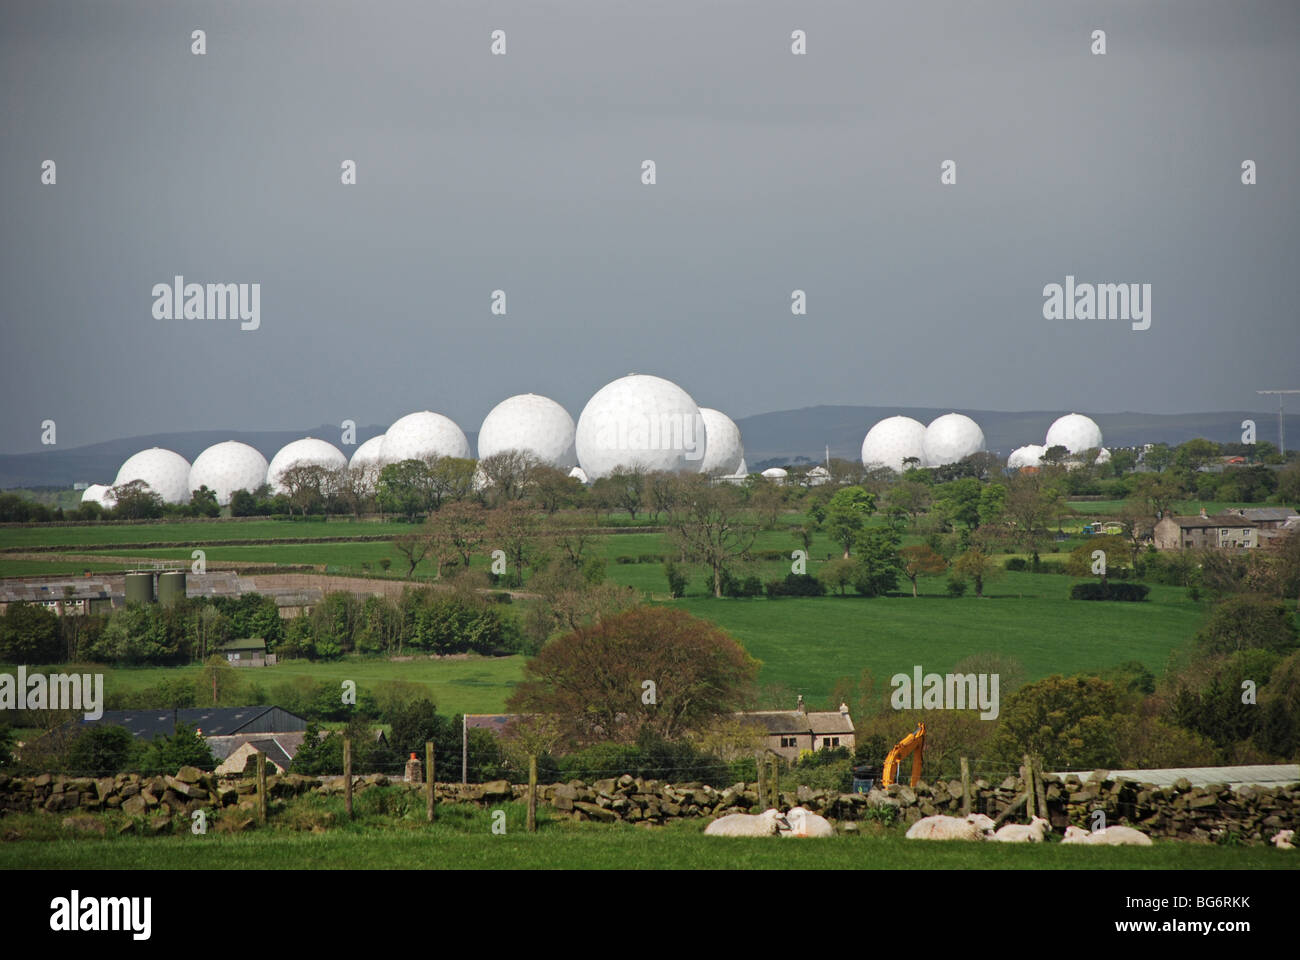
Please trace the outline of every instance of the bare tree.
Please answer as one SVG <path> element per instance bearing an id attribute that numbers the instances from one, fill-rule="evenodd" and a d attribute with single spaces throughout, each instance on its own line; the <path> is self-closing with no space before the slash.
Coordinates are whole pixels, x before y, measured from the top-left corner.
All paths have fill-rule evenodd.
<path id="1" fill-rule="evenodd" d="M 757 525 L 744 519 L 742 499 L 738 490 L 727 484 L 714 484 L 706 477 L 697 475 L 682 478 L 675 506 L 669 518 L 670 534 L 686 555 L 703 563 L 712 570 L 714 597 L 722 597 L 722 573 L 727 564 L 744 554 L 755 541 L 758 531 Z"/>
<path id="2" fill-rule="evenodd" d="M 524 498 L 531 485 L 534 473 L 542 464 L 536 457 L 527 451 L 512 449 L 494 454 L 479 461 L 478 466 L 485 482 L 488 499 L 495 505 Z"/>

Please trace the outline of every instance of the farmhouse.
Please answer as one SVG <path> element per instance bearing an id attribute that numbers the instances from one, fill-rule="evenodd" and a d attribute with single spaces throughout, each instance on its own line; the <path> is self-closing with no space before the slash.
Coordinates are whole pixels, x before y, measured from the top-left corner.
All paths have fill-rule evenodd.
<path id="1" fill-rule="evenodd" d="M 267 644 L 264 638 L 244 638 L 232 640 L 216 648 L 216 652 L 234 667 L 258 667 L 276 664 L 276 654 L 267 654 Z"/>
<path id="2" fill-rule="evenodd" d="M 766 748 L 789 761 L 797 760 L 801 752 L 844 747 L 852 751 L 855 745 L 854 729 L 847 704 L 842 703 L 838 711 L 808 712 L 801 694 L 793 711 L 754 711 L 739 713 L 740 717 L 753 721 L 764 732 Z"/>
<path id="3" fill-rule="evenodd" d="M 1253 549 L 1259 545 L 1257 522 L 1238 515 L 1227 513 L 1209 517 L 1203 508 L 1199 516 L 1187 517 L 1165 517 L 1155 525 L 1154 544 L 1159 550 L 1210 549 Z"/>

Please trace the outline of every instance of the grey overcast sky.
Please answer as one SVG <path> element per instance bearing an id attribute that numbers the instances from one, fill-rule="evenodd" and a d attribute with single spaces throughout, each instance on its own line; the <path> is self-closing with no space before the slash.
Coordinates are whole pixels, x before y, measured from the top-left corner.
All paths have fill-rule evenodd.
<path id="1" fill-rule="evenodd" d="M 599 386 L 630 371 L 663 375 L 733 416 L 826 403 L 1096 412 L 1276 409 L 1255 388 L 1298 387 L 1300 3 L 1280 2 L 844 2 L 552 0 L 548 2 L 114 2 L 11 0 L 0 7 L 0 222 L 5 233 L 0 271 L 0 453 L 40 450 L 40 421 L 55 419 L 61 448 L 129 435 L 185 429 L 285 429 L 327 422 L 387 423 L 412 410 L 435 409 L 474 431 L 495 402 L 522 391 L 552 395 L 576 416 Z M 154 320 L 151 288 L 180 274 L 189 282 L 261 283 L 261 328 L 247 333 L 233 320 Z M 1134 332 L 1126 320 L 1044 320 L 1044 285 L 1078 282 L 1152 284 L 1151 329 Z M 791 316 L 793 289 L 807 291 L 808 316 Z M 1258 163 L 1258 185 L 1241 185 L 1242 160 Z M 507 292 L 507 316 L 490 314 L 491 291 Z M 492 30 L 506 31 L 507 55 L 490 55 Z M 807 55 L 791 55 L 792 30 L 807 31 Z M 358 185 L 340 184 L 342 161 L 357 162 Z M 1106 30 L 1107 55 L 1090 53 L 1092 30 Z M 193 29 L 206 30 L 207 54 L 190 54 Z M 657 185 L 640 184 L 644 159 L 657 162 Z M 942 161 L 956 161 L 956 185 L 940 185 Z M 42 161 L 57 162 L 57 184 L 41 185 Z"/>

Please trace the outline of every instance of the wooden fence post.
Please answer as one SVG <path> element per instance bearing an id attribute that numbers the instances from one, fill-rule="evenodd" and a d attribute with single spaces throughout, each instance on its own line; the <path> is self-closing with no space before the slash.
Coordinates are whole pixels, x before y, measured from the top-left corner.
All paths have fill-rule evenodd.
<path id="1" fill-rule="evenodd" d="M 529 774 L 527 808 L 527 832 L 536 833 L 537 791 L 537 756 L 533 753 L 529 758 Z"/>
<path id="2" fill-rule="evenodd" d="M 770 757 L 771 767 L 770 781 L 771 799 L 770 807 L 774 808 L 779 808 L 780 803 L 779 788 L 779 757 L 775 756 Z"/>
<path id="3" fill-rule="evenodd" d="M 265 826 L 267 819 L 267 811 L 268 805 L 266 767 L 266 755 L 259 750 L 256 755 L 256 765 L 258 792 L 258 811 L 257 816 L 259 826 Z"/>
<path id="4" fill-rule="evenodd" d="M 351 740 L 345 736 L 343 742 L 343 770 L 345 783 L 344 788 L 345 810 L 348 818 L 353 820 L 352 773 L 352 759 Z"/>
<path id="5" fill-rule="evenodd" d="M 760 804 L 766 805 L 767 798 L 767 779 L 766 774 L 768 762 L 766 756 L 761 753 L 756 753 L 757 785 L 757 791 Z"/>
<path id="6" fill-rule="evenodd" d="M 1035 755 L 1033 758 L 1033 769 L 1038 807 L 1038 816 L 1046 819 L 1050 819 L 1048 815 L 1045 788 L 1043 780 L 1041 756 Z"/>
<path id="7" fill-rule="evenodd" d="M 1032 768 L 1029 756 L 1026 752 L 1023 756 L 1023 762 L 1020 768 L 1020 775 L 1026 796 L 1026 816 L 1031 819 L 1035 816 L 1035 799 Z"/>
<path id="8" fill-rule="evenodd" d="M 971 801 L 969 768 L 968 759 L 963 756 L 960 761 L 962 799 L 962 816 L 967 818 L 971 813 Z"/>
<path id="9" fill-rule="evenodd" d="M 435 822 L 435 797 L 436 791 L 434 746 L 432 741 L 426 741 L 426 816 L 428 822 Z"/>

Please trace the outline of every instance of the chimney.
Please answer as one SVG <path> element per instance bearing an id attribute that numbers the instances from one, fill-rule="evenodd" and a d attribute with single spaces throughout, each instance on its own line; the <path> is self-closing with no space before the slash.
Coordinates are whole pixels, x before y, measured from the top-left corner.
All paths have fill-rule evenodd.
<path id="1" fill-rule="evenodd" d="M 1203 505 L 1200 509 L 1199 516 L 1202 518 L 1206 518 L 1208 519 L 1206 511 Z"/>
<path id="2" fill-rule="evenodd" d="M 415 752 L 411 752 L 410 757 L 406 764 L 404 778 L 406 782 L 420 782 L 423 780 L 422 771 L 422 765 Z"/>
<path id="3" fill-rule="evenodd" d="M 842 717 L 848 720 L 849 714 L 849 709 L 848 705 L 844 702 L 842 702 L 839 707 L 839 711 Z"/>
<path id="4" fill-rule="evenodd" d="M 803 697 L 801 693 L 798 697 L 796 708 L 796 712 L 801 713 L 806 713 L 806 709 Z"/>

